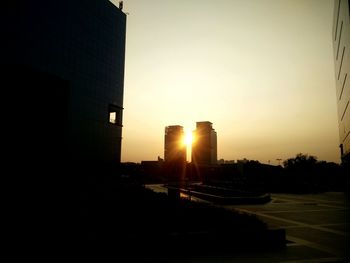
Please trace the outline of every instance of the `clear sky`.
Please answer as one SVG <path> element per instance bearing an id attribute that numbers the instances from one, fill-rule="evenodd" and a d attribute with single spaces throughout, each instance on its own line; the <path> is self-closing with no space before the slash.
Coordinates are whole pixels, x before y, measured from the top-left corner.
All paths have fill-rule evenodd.
<path id="1" fill-rule="evenodd" d="M 163 157 L 164 129 L 166 125 L 183 125 L 186 129 L 194 130 L 196 121 L 211 121 L 218 135 L 218 159 L 233 160 L 246 158 L 266 163 L 270 160 L 272 164 L 278 163 L 277 158 L 286 159 L 300 152 L 317 156 L 319 160 L 339 162 L 338 136 L 332 40 L 333 1 L 329 0 L 182 0 L 124 0 L 124 12 L 128 12 L 126 50 L 126 69 L 125 73 L 122 160 L 136 162 L 143 160 L 155 160 L 158 156 Z"/>

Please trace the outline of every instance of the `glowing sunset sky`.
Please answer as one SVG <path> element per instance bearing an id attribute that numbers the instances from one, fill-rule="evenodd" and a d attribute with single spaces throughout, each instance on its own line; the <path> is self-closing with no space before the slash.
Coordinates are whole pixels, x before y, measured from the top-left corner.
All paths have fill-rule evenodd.
<path id="1" fill-rule="evenodd" d="M 124 12 L 128 12 L 124 98 L 122 161 L 154 160 L 159 156 L 163 158 L 164 138 L 164 128 L 168 125 L 182 125 L 187 129 L 194 130 L 196 121 L 211 121 L 218 137 L 218 159 L 232 160 L 247 158 L 277 164 L 276 158 L 286 159 L 300 152 L 317 156 L 319 160 L 339 162 L 338 137 L 332 40 L 333 0 L 241 0 L 124 0 Z"/>

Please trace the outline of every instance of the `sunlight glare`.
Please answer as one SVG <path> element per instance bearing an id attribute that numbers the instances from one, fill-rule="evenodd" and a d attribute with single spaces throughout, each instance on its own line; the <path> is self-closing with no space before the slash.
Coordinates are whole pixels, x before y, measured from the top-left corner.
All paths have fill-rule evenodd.
<path id="1" fill-rule="evenodd" d="M 184 141 L 185 145 L 189 146 L 192 145 L 193 140 L 193 136 L 191 131 L 187 131 L 185 134 L 185 136 Z"/>

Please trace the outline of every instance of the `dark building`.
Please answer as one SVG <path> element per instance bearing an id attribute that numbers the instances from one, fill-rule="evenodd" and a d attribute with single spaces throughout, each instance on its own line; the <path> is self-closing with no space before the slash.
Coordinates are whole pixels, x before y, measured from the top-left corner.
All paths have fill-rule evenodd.
<path id="1" fill-rule="evenodd" d="M 336 0 L 334 10 L 333 33 L 333 44 L 335 67 L 336 91 L 338 111 L 339 132 L 340 140 L 340 148 L 342 161 L 349 163 L 350 161 L 350 107 L 349 103 L 350 99 L 350 88 L 348 76 L 350 72 L 350 0 Z"/>
<path id="2" fill-rule="evenodd" d="M 196 129 L 194 132 L 194 142 L 192 146 L 192 163 L 199 165 L 213 165 L 217 164 L 217 135 L 215 131 L 212 127 L 212 123 L 207 121 L 203 122 L 196 122 Z"/>
<path id="3" fill-rule="evenodd" d="M 183 127 L 178 125 L 173 125 L 175 126 L 168 126 L 165 128 L 164 155 L 164 161 L 167 162 L 183 164 L 186 163 L 186 147 L 184 143 L 184 131 Z"/>
<path id="4" fill-rule="evenodd" d="M 5 98 L 9 100 L 13 106 L 9 114 L 9 125 L 12 129 L 8 135 L 13 142 L 12 152 L 18 160 L 31 159 L 39 162 L 43 160 L 72 161 L 120 162 L 121 148 L 124 74 L 126 17 L 122 10 L 107 0 L 64 0 L 56 1 L 39 0 L 35 1 L 15 1 L 5 5 L 5 39 L 2 48 L 2 62 L 4 76 L 7 83 Z"/>
<path id="5" fill-rule="evenodd" d="M 162 158 L 158 157 L 158 160 L 152 161 L 141 161 L 140 168 L 141 169 L 138 175 L 140 177 L 141 177 L 144 183 L 162 183 L 165 179 L 162 173 L 162 172 L 164 161 Z"/>
<path id="6" fill-rule="evenodd" d="M 187 155 L 186 147 L 184 141 L 184 130 L 182 126 L 176 125 L 171 126 L 167 126 L 165 129 L 164 146 L 164 163 L 163 168 L 164 174 L 169 182 L 176 182 L 184 180 L 185 176 L 186 168 L 186 153 Z"/>

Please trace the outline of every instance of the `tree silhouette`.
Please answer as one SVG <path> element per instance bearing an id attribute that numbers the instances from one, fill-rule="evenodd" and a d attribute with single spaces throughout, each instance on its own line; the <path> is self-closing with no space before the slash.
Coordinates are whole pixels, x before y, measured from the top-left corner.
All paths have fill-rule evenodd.
<path id="1" fill-rule="evenodd" d="M 285 174 L 285 182 L 284 184 L 289 190 L 303 192 L 316 192 L 330 190 L 334 190 L 343 189 L 342 186 L 346 181 L 343 173 L 340 166 L 336 163 L 323 161 L 317 161 L 317 157 L 311 155 L 299 153 L 293 158 L 288 159 L 283 162 L 284 166 Z"/>
<path id="2" fill-rule="evenodd" d="M 288 169 L 300 169 L 305 170 L 305 168 L 309 168 L 313 166 L 317 163 L 317 157 L 311 155 L 299 153 L 300 154 L 297 154 L 295 158 L 290 158 L 284 161 L 283 163 L 285 168 Z"/>

